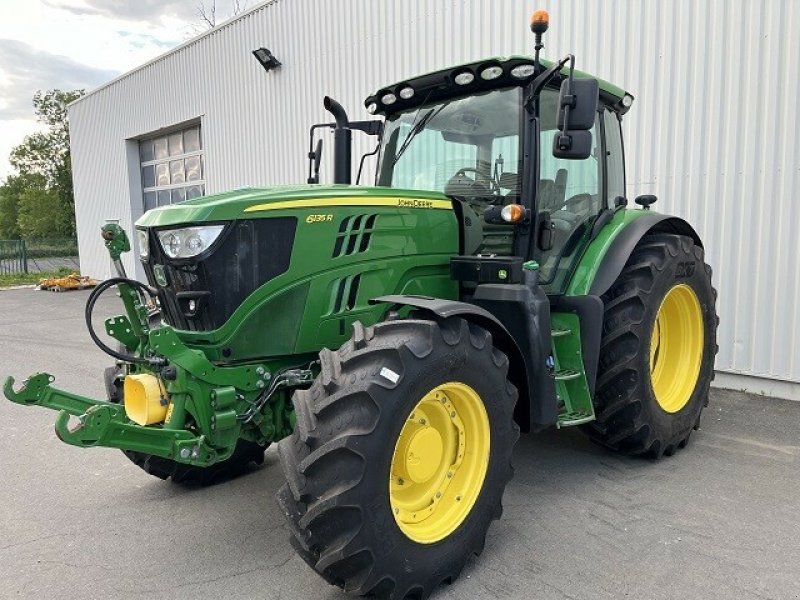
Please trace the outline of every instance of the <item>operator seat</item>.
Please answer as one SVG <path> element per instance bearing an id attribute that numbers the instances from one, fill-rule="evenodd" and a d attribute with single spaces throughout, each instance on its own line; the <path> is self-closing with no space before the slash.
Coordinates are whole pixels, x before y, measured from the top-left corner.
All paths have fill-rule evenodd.
<path id="1" fill-rule="evenodd" d="M 506 205 L 520 202 L 521 190 L 521 177 L 518 173 L 510 172 L 505 172 L 500 175 L 498 184 L 500 188 L 510 190 L 504 194 L 504 198 L 503 205 Z"/>

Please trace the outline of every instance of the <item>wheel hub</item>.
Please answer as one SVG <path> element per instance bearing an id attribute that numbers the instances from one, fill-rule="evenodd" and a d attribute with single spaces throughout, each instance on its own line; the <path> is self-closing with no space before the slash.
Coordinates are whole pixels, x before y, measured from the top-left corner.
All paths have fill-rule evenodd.
<path id="1" fill-rule="evenodd" d="M 475 390 L 463 383 L 453 382 L 438 386 L 425 395 L 417 404 L 404 425 L 396 444 L 391 466 L 390 499 L 395 520 L 402 531 L 411 539 L 420 543 L 435 543 L 450 534 L 465 520 L 475 503 L 482 488 L 488 466 L 490 438 L 488 416 L 482 400 Z"/>
<path id="2" fill-rule="evenodd" d="M 403 454 L 405 461 L 400 465 L 408 478 L 415 483 L 423 483 L 428 481 L 433 477 L 442 461 L 444 448 L 442 436 L 435 428 L 415 422 L 409 422 L 410 438 L 407 443 Z"/>

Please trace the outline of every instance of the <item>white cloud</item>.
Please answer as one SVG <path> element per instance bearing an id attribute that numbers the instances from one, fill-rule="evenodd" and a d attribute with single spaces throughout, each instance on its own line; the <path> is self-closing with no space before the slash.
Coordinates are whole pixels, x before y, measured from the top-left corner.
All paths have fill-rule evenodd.
<path id="1" fill-rule="evenodd" d="M 126 0 L 85 0 L 81 1 L 69 0 L 43 0 L 44 4 L 49 7 L 59 9 L 80 16 L 103 16 L 113 18 L 150 22 L 155 21 L 164 16 L 179 18 L 185 20 L 193 18 L 197 15 L 196 3 L 189 0 L 138 0 L 134 1 Z"/>
<path id="2" fill-rule="evenodd" d="M 63 89 L 82 89 L 94 87 L 114 78 L 118 71 L 99 69 L 79 63 L 67 57 L 40 51 L 23 42 L 15 40 L 0 39 L 0 68 L 3 73 L 4 84 L 0 105 L 0 121 L 29 118 L 32 111 L 31 99 L 35 91 L 56 87 Z"/>
<path id="3" fill-rule="evenodd" d="M 92 88 L 161 54 L 190 37 L 194 31 L 191 23 L 196 6 L 194 0 L 139 0 L 135 3 L 124 0 L 28 0 L 0 3 L 0 180 L 10 173 L 8 157 L 10 149 L 21 142 L 25 135 L 38 129 L 31 101 L 34 92 L 40 89 Z"/>

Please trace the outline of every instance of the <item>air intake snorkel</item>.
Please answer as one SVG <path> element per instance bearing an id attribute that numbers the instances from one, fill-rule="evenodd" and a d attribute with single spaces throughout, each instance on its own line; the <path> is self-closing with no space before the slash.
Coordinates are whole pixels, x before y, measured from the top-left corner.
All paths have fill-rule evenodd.
<path id="1" fill-rule="evenodd" d="M 324 99 L 324 107 L 335 117 L 336 125 L 334 132 L 334 183 L 339 184 L 351 184 L 352 156 L 352 131 L 350 128 L 350 122 L 344 109 L 339 103 L 326 95 Z"/>

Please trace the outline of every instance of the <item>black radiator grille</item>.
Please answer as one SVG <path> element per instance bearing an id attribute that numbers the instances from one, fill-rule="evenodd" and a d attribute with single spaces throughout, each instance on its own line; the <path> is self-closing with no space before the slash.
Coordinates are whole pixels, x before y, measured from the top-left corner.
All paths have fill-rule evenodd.
<path id="1" fill-rule="evenodd" d="M 183 330 L 207 331 L 220 327 L 251 293 L 266 282 L 286 271 L 289 266 L 297 223 L 295 217 L 278 217 L 230 222 L 213 246 L 205 253 L 191 259 L 173 260 L 166 257 L 155 233 L 151 232 L 151 258 L 144 266 L 150 285 L 157 288 L 165 319 L 170 325 Z M 163 265 L 167 287 L 158 286 L 153 269 L 155 264 Z"/>

